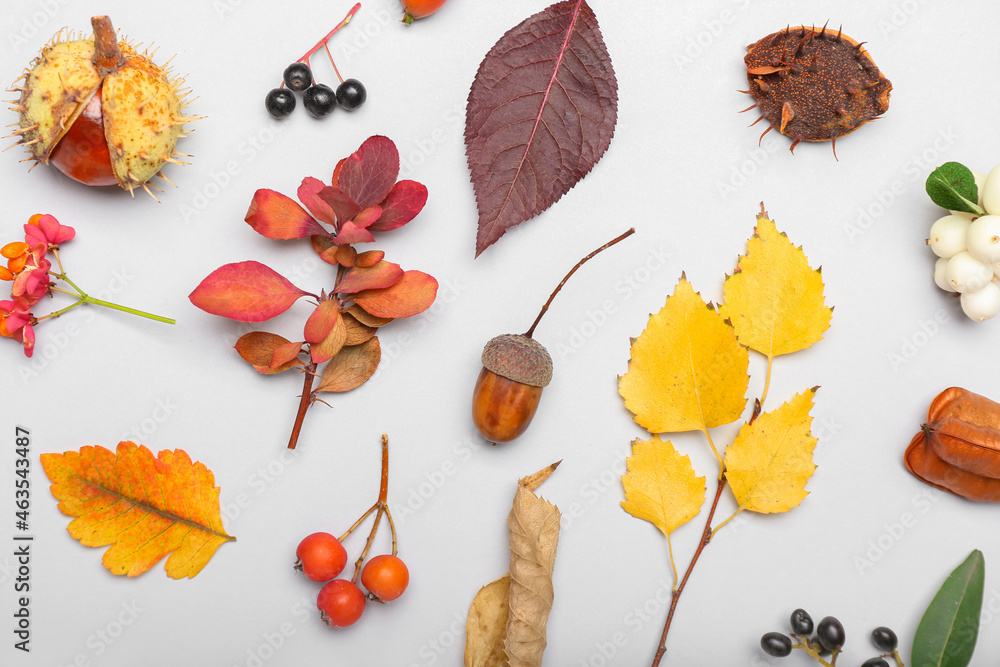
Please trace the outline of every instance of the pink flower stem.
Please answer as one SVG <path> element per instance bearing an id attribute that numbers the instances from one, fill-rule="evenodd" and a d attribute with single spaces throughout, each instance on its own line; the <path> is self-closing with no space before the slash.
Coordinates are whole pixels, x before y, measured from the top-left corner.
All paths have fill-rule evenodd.
<path id="1" fill-rule="evenodd" d="M 50 291 L 67 294 L 78 299 L 76 303 L 37 319 L 41 320 L 50 317 L 57 317 L 69 310 L 83 303 L 87 303 L 125 312 L 168 324 L 176 324 L 175 320 L 92 297 L 84 292 L 64 274 L 51 274 L 68 283 L 76 292 L 72 292 L 50 285 Z"/>

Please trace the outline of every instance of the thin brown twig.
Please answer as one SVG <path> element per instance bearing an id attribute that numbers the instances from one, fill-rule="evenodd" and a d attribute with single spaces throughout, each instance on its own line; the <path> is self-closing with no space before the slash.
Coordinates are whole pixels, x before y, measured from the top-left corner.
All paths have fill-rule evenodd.
<path id="1" fill-rule="evenodd" d="M 587 261 L 604 250 L 612 246 L 636 232 L 634 228 L 630 228 L 629 230 L 593 251 L 580 260 L 565 276 L 548 298 L 524 337 L 531 338 L 534 330 L 549 307 L 553 300 L 571 276 Z"/>
<path id="2" fill-rule="evenodd" d="M 718 480 L 718 484 L 711 508 L 708 514 L 702 536 L 696 549 L 679 585 L 672 593 L 672 599 L 661 636 L 660 643 L 653 660 L 651 667 L 658 667 L 662 658 L 666 652 L 666 640 L 679 599 L 705 546 L 709 543 L 712 533 L 711 524 L 724 488 L 726 484 L 725 471 L 724 468 Z"/>

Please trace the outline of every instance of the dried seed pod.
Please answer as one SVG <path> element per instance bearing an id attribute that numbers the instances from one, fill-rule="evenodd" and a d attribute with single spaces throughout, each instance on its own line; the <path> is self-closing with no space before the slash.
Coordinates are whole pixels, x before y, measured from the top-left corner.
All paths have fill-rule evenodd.
<path id="1" fill-rule="evenodd" d="M 149 192 L 148 182 L 168 162 L 186 164 L 174 158 L 176 143 L 184 135 L 183 124 L 197 118 L 183 115 L 183 79 L 171 78 L 169 71 L 153 63 L 148 52 L 139 53 L 126 41 L 119 41 L 109 18 L 98 15 L 92 19 L 94 35 L 85 39 L 72 39 L 62 30 L 53 37 L 18 80 L 12 90 L 21 94 L 12 108 L 18 112 L 20 128 L 14 132 L 37 163 L 52 164 L 72 178 L 88 185 L 118 185 L 132 192 L 139 186 Z"/>
<path id="2" fill-rule="evenodd" d="M 882 74 L 862 45 L 838 31 L 797 26 L 790 27 L 767 36 L 747 47 L 748 52 L 745 58 L 749 88 L 746 92 L 754 97 L 756 103 L 744 111 L 759 108 L 762 115 L 754 123 L 767 119 L 769 126 L 761 136 L 774 127 L 793 140 L 791 150 L 801 141 L 833 141 L 837 138 L 853 131 L 865 123 L 878 117 L 888 109 L 891 84 Z"/>
<path id="3" fill-rule="evenodd" d="M 911 442 L 904 456 L 905 465 L 917 477 L 929 484 L 972 500 L 1000 502 L 1000 404 L 982 396 L 958 387 L 952 387 L 941 392 L 930 404 L 927 422 Z"/>

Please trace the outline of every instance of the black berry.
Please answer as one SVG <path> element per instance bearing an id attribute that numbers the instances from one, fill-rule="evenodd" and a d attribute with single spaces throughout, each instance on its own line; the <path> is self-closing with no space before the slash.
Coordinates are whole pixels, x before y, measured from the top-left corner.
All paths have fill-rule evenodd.
<path id="1" fill-rule="evenodd" d="M 300 62 L 295 62 L 290 65 L 284 70 L 283 77 L 286 86 L 291 90 L 296 92 L 305 90 L 311 86 L 312 82 L 312 75 L 310 67 L 304 63 Z"/>
<path id="2" fill-rule="evenodd" d="M 888 653 L 895 651 L 898 645 L 898 639 L 894 631 L 887 627 L 882 626 L 874 629 L 872 632 L 872 643 L 879 649 Z"/>
<path id="3" fill-rule="evenodd" d="M 803 609 L 796 609 L 791 615 L 790 622 L 793 632 L 799 635 L 809 636 L 812 632 L 814 628 L 814 622 L 810 615 Z"/>
<path id="4" fill-rule="evenodd" d="M 266 95 L 265 105 L 268 112 L 273 118 L 278 119 L 288 116 L 294 109 L 296 105 L 296 101 L 294 95 L 286 89 L 278 88 L 274 88 Z"/>
<path id="5" fill-rule="evenodd" d="M 822 619 L 818 624 L 816 628 L 817 638 L 822 646 L 831 651 L 840 648 L 844 645 L 846 637 L 844 627 L 838 619 L 829 616 Z"/>
<path id="6" fill-rule="evenodd" d="M 316 84 L 305 91 L 303 103 L 305 107 L 311 115 L 317 118 L 323 117 L 332 112 L 337 105 L 337 101 L 334 91 L 328 86 L 324 84 Z"/>
<path id="7" fill-rule="evenodd" d="M 338 104 L 342 107 L 348 110 L 353 110 L 358 108 L 363 105 L 367 97 L 366 89 L 361 82 L 354 78 L 350 78 L 343 81 L 338 87 L 336 91 L 336 96 Z"/>
<path id="8" fill-rule="evenodd" d="M 782 633 L 774 632 L 770 632 L 762 636 L 761 641 L 761 647 L 763 651 L 769 655 L 776 657 L 784 657 L 789 655 L 792 648 L 792 644 L 790 638 Z"/>
<path id="9" fill-rule="evenodd" d="M 863 663 L 861 667 L 889 667 L 889 663 L 883 659 L 879 657 L 875 657 L 868 660 Z"/>

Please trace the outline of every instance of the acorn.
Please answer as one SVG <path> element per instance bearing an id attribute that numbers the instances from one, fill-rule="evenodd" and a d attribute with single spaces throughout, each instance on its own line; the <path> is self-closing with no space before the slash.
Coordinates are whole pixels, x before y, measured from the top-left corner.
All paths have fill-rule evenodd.
<path id="1" fill-rule="evenodd" d="M 551 294 L 526 334 L 504 334 L 493 338 L 485 345 L 482 355 L 482 368 L 473 391 L 472 412 L 473 422 L 482 436 L 494 444 L 513 440 L 525 432 L 537 411 L 543 388 L 551 382 L 553 368 L 552 359 L 546 348 L 532 338 L 533 332 L 556 295 L 574 272 L 593 256 L 633 234 L 635 229 L 631 229 L 587 255 L 570 270 Z"/>
<path id="2" fill-rule="evenodd" d="M 93 35 L 85 39 L 73 39 L 62 30 L 47 43 L 10 90 L 21 94 L 12 104 L 19 117 L 19 129 L 13 133 L 30 153 L 29 160 L 54 166 L 71 178 L 87 185 L 118 185 L 132 193 L 139 186 L 152 196 L 150 179 L 157 175 L 169 182 L 159 171 L 168 163 L 187 164 L 174 157 L 187 155 L 175 151 L 177 141 L 186 134 L 183 124 L 198 118 L 184 115 L 184 98 L 190 91 L 182 90 L 183 79 L 171 77 L 169 69 L 155 65 L 148 50 L 140 53 L 126 41 L 119 41 L 108 16 L 92 17 Z"/>

